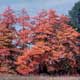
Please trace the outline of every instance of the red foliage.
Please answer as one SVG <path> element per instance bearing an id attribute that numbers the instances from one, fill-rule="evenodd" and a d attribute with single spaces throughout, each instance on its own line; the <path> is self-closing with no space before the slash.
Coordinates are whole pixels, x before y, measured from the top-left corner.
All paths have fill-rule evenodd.
<path id="1" fill-rule="evenodd" d="M 42 72 L 44 72 L 44 68 L 43 67 L 47 68 L 47 73 L 56 72 L 58 75 L 59 71 L 62 71 L 73 74 L 77 72 L 78 67 L 79 69 L 80 62 L 79 64 L 80 53 L 80 33 L 76 32 L 69 24 L 68 26 L 69 18 L 63 15 L 62 16 L 58 16 L 53 10 L 46 11 L 44 10 L 37 15 L 38 16 L 31 17 L 28 15 L 25 9 L 23 9 L 20 16 L 15 15 L 12 10 L 8 6 L 7 10 L 0 16 L 2 17 L 0 21 L 0 58 L 0 72 L 4 72 L 6 70 L 7 70 L 6 72 L 16 72 L 23 75 L 34 74 L 40 73 L 40 67 Z M 19 31 L 12 25 L 20 24 L 21 29 Z M 2 67 L 4 69 L 1 71 Z M 78 56 L 79 58 L 77 58 Z"/>

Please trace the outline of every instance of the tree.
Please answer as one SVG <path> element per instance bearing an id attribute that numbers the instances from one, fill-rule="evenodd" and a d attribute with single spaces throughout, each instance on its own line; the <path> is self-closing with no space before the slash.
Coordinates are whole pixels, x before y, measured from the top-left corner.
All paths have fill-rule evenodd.
<path id="1" fill-rule="evenodd" d="M 39 71 L 40 67 L 39 69 L 40 64 L 42 65 L 40 66 L 44 66 L 45 63 L 45 70 L 46 69 L 47 69 L 47 73 L 49 74 L 57 72 L 57 74 L 61 71 L 63 71 L 65 73 L 71 73 L 68 71 L 73 71 L 75 68 L 76 64 L 76 60 L 73 57 L 79 53 L 79 46 L 76 46 L 77 40 L 78 35 L 79 37 L 79 33 L 77 32 L 69 25 L 67 23 L 69 19 L 65 16 L 63 15 L 59 17 L 55 12 L 55 11 L 51 10 L 47 11 L 43 11 L 39 13 L 41 14 L 37 14 L 39 15 L 34 17 L 33 16 L 34 24 L 32 29 L 29 29 L 33 32 L 32 33 L 29 31 L 30 36 L 28 37 L 32 37 L 32 39 L 30 43 L 32 43 L 33 46 L 31 48 L 25 47 L 24 48 L 23 52 L 21 56 L 18 56 L 17 61 L 15 63 L 17 66 L 16 71 L 20 74 L 25 75 L 33 73 L 33 74 L 36 73 L 36 74 L 40 72 Z M 25 39 L 26 41 L 26 38 L 29 40 L 26 36 Z M 62 63 L 64 65 L 61 65 L 61 61 Z M 25 27 L 27 27 L 26 25 Z M 44 67 L 42 67 L 43 69 Z M 71 70 L 72 68 L 73 70 Z M 61 72 L 60 74 L 62 74 Z M 75 74 L 75 71 L 74 72 Z"/>
<path id="2" fill-rule="evenodd" d="M 0 26 L 0 61 L 3 61 L 1 62 L 0 63 L 0 71 L 5 72 L 3 71 L 7 72 L 8 72 L 10 67 L 11 67 L 12 60 L 7 58 L 12 57 L 13 52 L 9 49 L 12 48 L 14 48 L 15 45 L 13 45 L 13 41 L 15 37 L 15 30 L 12 25 L 17 22 L 15 22 L 16 20 L 16 18 L 14 14 L 13 15 L 13 10 L 9 7 L 7 8 L 6 9 L 1 15 Z M 6 71 L 5 70 L 6 68 Z"/>
<path id="3" fill-rule="evenodd" d="M 37 16 L 29 16 L 24 8 L 18 16 L 12 12 L 12 9 L 8 8 L 8 11 L 4 13 L 1 15 L 0 26 L 0 47 L 0 72 L 8 72 L 6 73 L 12 72 L 23 75 L 35 74 L 39 74 L 40 72 L 44 72 L 49 74 L 53 74 L 57 73 L 58 75 L 61 74 L 71 74 L 69 73 L 75 74 L 80 67 L 79 64 L 80 49 L 80 45 L 78 45 L 80 40 L 80 34 L 76 31 L 69 25 L 67 23 L 69 22 L 69 18 L 63 15 L 62 16 L 58 16 L 55 12 L 54 10 L 50 10 L 46 11 L 44 10 L 40 12 Z M 17 30 L 15 27 L 16 24 L 19 24 L 20 30 Z M 76 71 L 75 69 L 76 67 Z"/>
<path id="4" fill-rule="evenodd" d="M 76 4 L 75 2 L 74 8 L 73 6 L 72 10 L 69 11 L 69 15 L 71 19 L 71 24 L 79 33 L 80 31 L 80 2 L 79 0 Z"/>

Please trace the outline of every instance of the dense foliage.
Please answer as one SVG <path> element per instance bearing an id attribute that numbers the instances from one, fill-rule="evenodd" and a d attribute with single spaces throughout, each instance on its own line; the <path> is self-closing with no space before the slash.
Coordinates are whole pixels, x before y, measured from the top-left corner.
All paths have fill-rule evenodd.
<path id="1" fill-rule="evenodd" d="M 56 75 L 73 74 L 79 74 L 80 72 L 80 61 L 79 63 L 80 57 L 80 34 L 74 30 L 71 26 L 67 24 L 69 20 L 69 18 L 63 15 L 62 16 L 58 16 L 55 12 L 54 10 L 50 10 L 46 11 L 44 10 L 37 14 L 39 15 L 35 16 L 29 16 L 25 9 L 22 9 L 20 15 L 16 15 L 11 8 L 8 7 L 0 16 L 1 17 L 0 20 L 0 72 L 3 73 L 9 73 L 25 75 L 32 74 L 39 74 L 43 73 Z M 17 29 L 16 27 L 17 25 Z"/>

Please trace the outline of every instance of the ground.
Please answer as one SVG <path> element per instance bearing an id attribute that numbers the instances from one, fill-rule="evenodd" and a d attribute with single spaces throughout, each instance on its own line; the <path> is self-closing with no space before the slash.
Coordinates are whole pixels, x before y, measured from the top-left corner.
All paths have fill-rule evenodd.
<path id="1" fill-rule="evenodd" d="M 6 74 L 2 75 L 4 74 L 0 74 L 0 80 L 80 80 L 80 77 L 78 75 L 77 77 L 71 76 L 62 76 L 58 77 L 60 76 L 55 77 L 51 76 L 47 76 L 43 75 L 39 76 L 22 76 L 16 75 Z"/>

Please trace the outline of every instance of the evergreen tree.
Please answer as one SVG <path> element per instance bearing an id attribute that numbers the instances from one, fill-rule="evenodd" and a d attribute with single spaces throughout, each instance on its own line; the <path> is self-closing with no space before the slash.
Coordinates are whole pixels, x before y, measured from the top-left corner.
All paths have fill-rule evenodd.
<path id="1" fill-rule="evenodd" d="M 71 19 L 71 26 L 72 24 L 74 28 L 79 32 L 80 32 L 80 1 L 79 0 L 76 4 L 75 2 L 74 8 L 73 6 L 72 10 L 69 11 L 69 15 Z"/>

